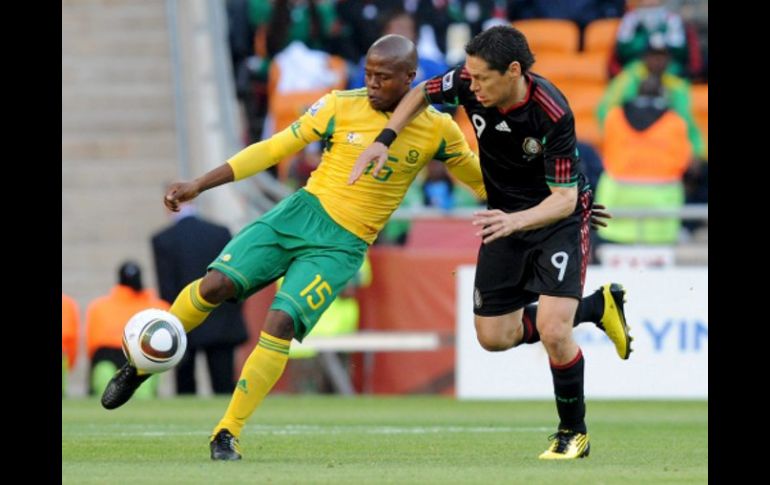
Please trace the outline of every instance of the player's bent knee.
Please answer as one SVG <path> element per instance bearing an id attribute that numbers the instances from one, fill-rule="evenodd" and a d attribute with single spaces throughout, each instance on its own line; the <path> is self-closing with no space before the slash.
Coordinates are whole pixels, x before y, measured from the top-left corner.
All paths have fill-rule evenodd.
<path id="1" fill-rule="evenodd" d="M 268 334 L 281 339 L 289 340 L 293 338 L 295 334 L 293 317 L 281 310 L 271 310 L 268 313 L 263 330 Z"/>
<path id="2" fill-rule="evenodd" d="M 514 344 L 513 339 L 509 338 L 505 338 L 505 335 L 502 335 L 498 332 L 486 332 L 482 330 L 477 330 L 477 339 L 482 348 L 488 351 L 493 352 L 504 351 L 510 349 Z"/>
<path id="3" fill-rule="evenodd" d="M 476 316 L 475 321 L 476 335 L 480 345 L 486 350 L 491 352 L 504 351 L 510 349 L 520 342 L 522 335 L 522 326 L 515 319 L 508 316 L 500 317 L 482 317 Z"/>
<path id="4" fill-rule="evenodd" d="M 571 339 L 571 327 L 567 327 L 556 325 L 544 325 L 543 328 L 539 328 L 540 337 L 543 344 L 547 346 L 557 346 Z"/>
<path id="5" fill-rule="evenodd" d="M 209 271 L 200 283 L 199 291 L 204 300 L 213 304 L 219 304 L 235 296 L 236 290 L 234 283 L 226 275 L 214 269 Z"/>
<path id="6" fill-rule="evenodd" d="M 483 349 L 492 352 L 498 352 L 507 350 L 513 346 L 507 345 L 505 343 L 497 341 L 487 341 L 479 338 L 479 342 Z"/>

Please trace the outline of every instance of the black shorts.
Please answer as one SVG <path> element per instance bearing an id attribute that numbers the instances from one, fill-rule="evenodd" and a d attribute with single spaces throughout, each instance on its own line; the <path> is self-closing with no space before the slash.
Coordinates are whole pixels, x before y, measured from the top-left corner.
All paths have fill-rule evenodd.
<path id="1" fill-rule="evenodd" d="M 497 316 L 515 311 L 537 300 L 540 295 L 582 298 L 589 249 L 590 191 L 579 196 L 580 209 L 567 218 L 541 229 L 516 233 L 488 244 L 482 244 L 479 250 L 474 287 L 474 314 L 482 316 Z"/>

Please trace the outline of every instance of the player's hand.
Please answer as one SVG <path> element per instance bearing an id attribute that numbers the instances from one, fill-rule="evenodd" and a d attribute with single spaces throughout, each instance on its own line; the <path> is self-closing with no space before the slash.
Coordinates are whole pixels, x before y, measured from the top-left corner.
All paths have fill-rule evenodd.
<path id="1" fill-rule="evenodd" d="M 348 180 L 348 184 L 354 184 L 361 176 L 369 165 L 370 163 L 374 163 L 373 171 L 373 175 L 377 175 L 387 161 L 388 153 L 388 148 L 383 144 L 379 142 L 375 142 L 363 151 L 356 160 Z"/>
<path id="2" fill-rule="evenodd" d="M 606 206 L 599 204 L 593 204 L 591 211 L 590 223 L 592 229 L 597 230 L 601 227 L 607 227 L 607 223 L 604 219 L 611 219 L 612 217 L 611 213 L 606 212 Z"/>
<path id="3" fill-rule="evenodd" d="M 179 212 L 179 204 L 193 199 L 198 196 L 200 192 L 197 186 L 194 182 L 181 182 L 179 183 L 174 183 L 169 186 L 164 197 L 164 205 L 170 210 L 174 212 Z"/>
<path id="4" fill-rule="evenodd" d="M 476 233 L 476 236 L 482 237 L 485 244 L 489 243 L 495 240 L 510 235 L 520 228 L 519 219 L 515 213 L 506 213 L 498 209 L 493 210 L 487 210 L 474 212 L 474 217 L 473 225 L 482 226 L 482 230 Z"/>

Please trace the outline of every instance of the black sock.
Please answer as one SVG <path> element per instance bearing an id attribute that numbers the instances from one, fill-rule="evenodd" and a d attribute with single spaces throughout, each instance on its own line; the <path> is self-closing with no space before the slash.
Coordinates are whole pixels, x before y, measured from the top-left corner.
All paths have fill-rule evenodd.
<path id="1" fill-rule="evenodd" d="M 581 433 L 586 433 L 584 393 L 584 362 L 582 351 L 578 348 L 578 353 L 572 361 L 561 366 L 555 366 L 552 362 L 550 367 L 552 372 L 557 409 L 560 420 L 559 429 L 567 429 Z"/>
<path id="2" fill-rule="evenodd" d="M 588 296 L 583 298 L 580 302 L 577 309 L 573 326 L 574 328 L 583 322 L 592 322 L 596 324 L 599 324 L 604 311 L 604 298 L 602 289 L 599 290 Z"/>
<path id="3" fill-rule="evenodd" d="M 604 309 L 604 298 L 601 289 L 582 299 L 578 306 L 573 324 L 573 327 L 577 327 L 581 322 L 592 322 L 596 324 L 600 322 Z M 540 339 L 536 324 L 537 316 L 537 304 L 528 304 L 524 309 L 522 319 L 524 329 L 522 343 L 529 344 L 538 342 Z"/>
<path id="4" fill-rule="evenodd" d="M 530 304 L 525 307 L 522 315 L 523 331 L 522 343 L 529 344 L 535 343 L 540 341 L 540 336 L 536 326 L 536 318 L 537 304 Z"/>

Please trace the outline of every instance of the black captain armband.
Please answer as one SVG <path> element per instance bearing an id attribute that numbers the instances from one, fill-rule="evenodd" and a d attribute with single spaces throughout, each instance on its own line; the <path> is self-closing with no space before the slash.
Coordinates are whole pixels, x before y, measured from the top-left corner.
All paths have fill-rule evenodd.
<path id="1" fill-rule="evenodd" d="M 387 147 L 389 147 L 397 137 L 397 133 L 393 130 L 385 127 L 375 139 L 375 142 L 379 142 L 383 144 Z"/>

